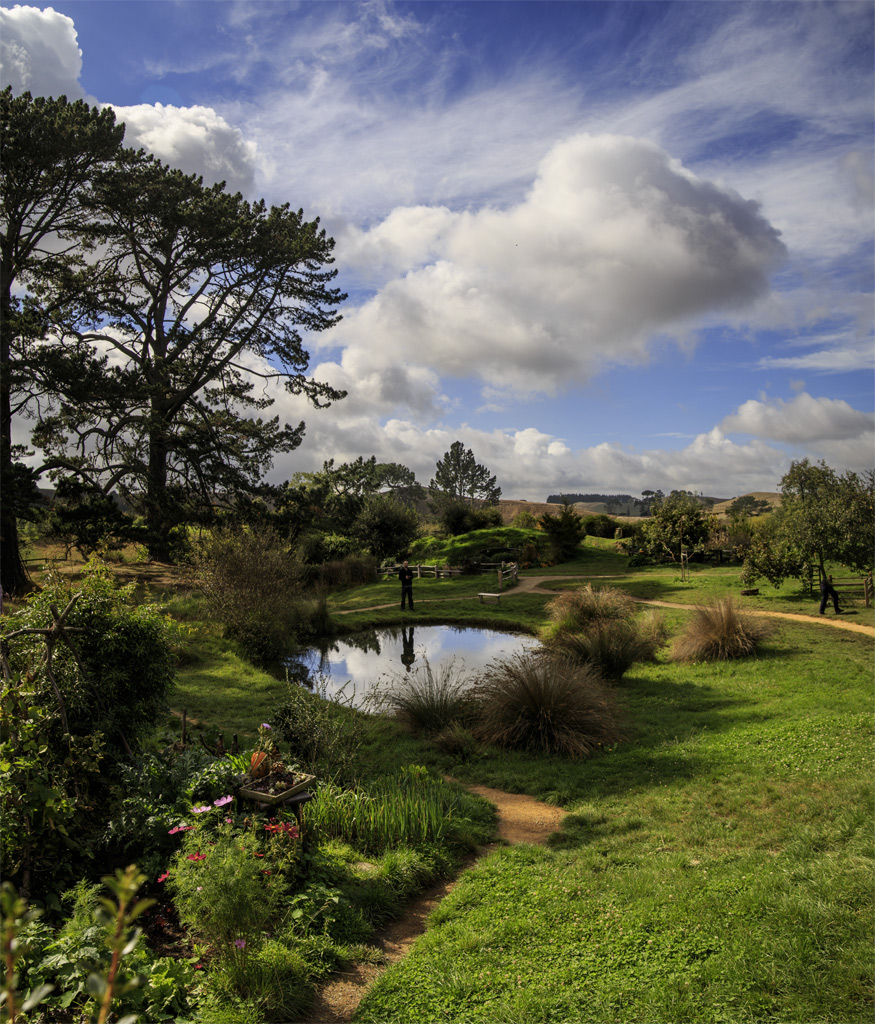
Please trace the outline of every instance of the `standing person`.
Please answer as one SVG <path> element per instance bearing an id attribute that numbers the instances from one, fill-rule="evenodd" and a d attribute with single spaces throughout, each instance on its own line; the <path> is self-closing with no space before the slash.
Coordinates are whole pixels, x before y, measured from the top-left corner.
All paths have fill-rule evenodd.
<path id="1" fill-rule="evenodd" d="M 399 573 L 399 578 L 401 582 L 401 609 L 405 609 L 405 601 L 408 601 L 410 610 L 414 609 L 412 584 L 413 586 L 413 570 L 408 566 L 408 562 L 405 560 Z"/>
<path id="2" fill-rule="evenodd" d="M 835 613 L 842 614 L 838 602 L 838 594 L 832 584 L 832 576 L 825 578 L 821 578 L 820 587 L 821 601 L 820 603 L 819 614 L 824 614 L 828 602 L 831 598 L 833 604 Z"/>

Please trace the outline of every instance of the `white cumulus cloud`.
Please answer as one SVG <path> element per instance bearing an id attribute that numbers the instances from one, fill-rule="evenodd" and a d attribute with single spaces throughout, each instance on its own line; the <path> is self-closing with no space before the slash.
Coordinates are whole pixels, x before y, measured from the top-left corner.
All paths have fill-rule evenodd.
<path id="1" fill-rule="evenodd" d="M 818 399 L 803 391 L 790 401 L 778 399 L 761 401 L 752 399 L 739 406 L 738 411 L 722 420 L 721 428 L 728 433 L 743 433 L 770 440 L 798 444 L 821 440 L 848 440 L 868 434 L 871 445 L 875 439 L 875 415 L 857 410 L 844 400 L 822 397 Z"/>
<path id="2" fill-rule="evenodd" d="M 411 269 L 387 280 L 372 299 L 350 311 L 330 340 L 354 348 L 363 347 L 376 363 L 427 359 L 439 373 L 460 377 L 475 374 L 491 386 L 554 393 L 564 384 L 583 381 L 605 365 L 645 362 L 654 334 L 683 334 L 701 316 L 717 309 L 739 309 L 767 291 L 770 274 L 784 256 L 783 245 L 754 202 L 695 177 L 656 145 L 631 138 L 582 134 L 557 143 L 545 157 L 526 199 L 507 209 L 486 207 L 473 211 L 399 209 L 368 232 L 350 230 L 338 242 L 338 259 L 345 265 Z"/>
<path id="3" fill-rule="evenodd" d="M 10 84 L 15 95 L 28 91 L 33 95 L 55 97 L 65 94 L 70 100 L 83 98 L 84 92 L 78 81 L 82 66 L 82 53 L 78 46 L 76 29 L 72 19 L 48 7 L 44 9 L 17 5 L 11 8 L 0 8 L 0 73 L 3 87 Z"/>

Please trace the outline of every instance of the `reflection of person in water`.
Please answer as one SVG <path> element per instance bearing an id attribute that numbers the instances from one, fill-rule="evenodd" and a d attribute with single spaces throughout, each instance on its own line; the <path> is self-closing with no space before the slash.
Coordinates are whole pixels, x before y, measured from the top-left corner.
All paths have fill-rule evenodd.
<path id="1" fill-rule="evenodd" d="M 414 628 L 412 625 L 409 629 L 409 636 L 407 627 L 402 627 L 402 649 L 401 660 L 405 667 L 406 671 L 410 671 L 411 667 L 415 660 L 414 645 Z"/>

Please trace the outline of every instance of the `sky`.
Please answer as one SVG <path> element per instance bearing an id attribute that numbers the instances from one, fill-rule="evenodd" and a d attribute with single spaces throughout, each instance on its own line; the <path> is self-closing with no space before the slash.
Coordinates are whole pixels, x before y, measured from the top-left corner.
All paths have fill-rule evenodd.
<path id="1" fill-rule="evenodd" d="M 337 328 L 306 338 L 311 376 L 349 393 L 325 411 L 278 391 L 273 412 L 308 429 L 300 449 L 275 459 L 271 481 L 364 456 L 408 465 L 426 485 L 444 453 L 458 439 L 494 474 L 505 498 L 544 501 L 548 494 L 684 489 L 720 498 L 776 489 L 794 459 L 824 460 L 837 470 L 865 471 L 875 463 L 873 300 L 875 4 L 868 2 L 552 2 L 329 2 L 182 0 L 82 0 L 30 6 L 0 2 L 0 78 L 17 92 L 78 98 L 115 109 L 130 145 L 144 146 L 166 162 L 247 195 L 318 216 L 335 241 L 337 284 L 348 293 Z"/>

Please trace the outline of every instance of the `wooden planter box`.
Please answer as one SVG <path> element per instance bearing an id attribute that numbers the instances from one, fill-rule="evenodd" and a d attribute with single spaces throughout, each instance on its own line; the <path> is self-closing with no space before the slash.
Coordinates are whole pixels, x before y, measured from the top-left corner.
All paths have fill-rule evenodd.
<path id="1" fill-rule="evenodd" d="M 248 776 L 244 777 L 243 786 L 238 790 L 238 795 L 254 802 L 270 807 L 278 805 L 308 788 L 315 779 L 315 775 L 304 775 L 298 777 L 298 781 L 287 788 L 274 794 L 248 788 L 252 781 Z"/>

